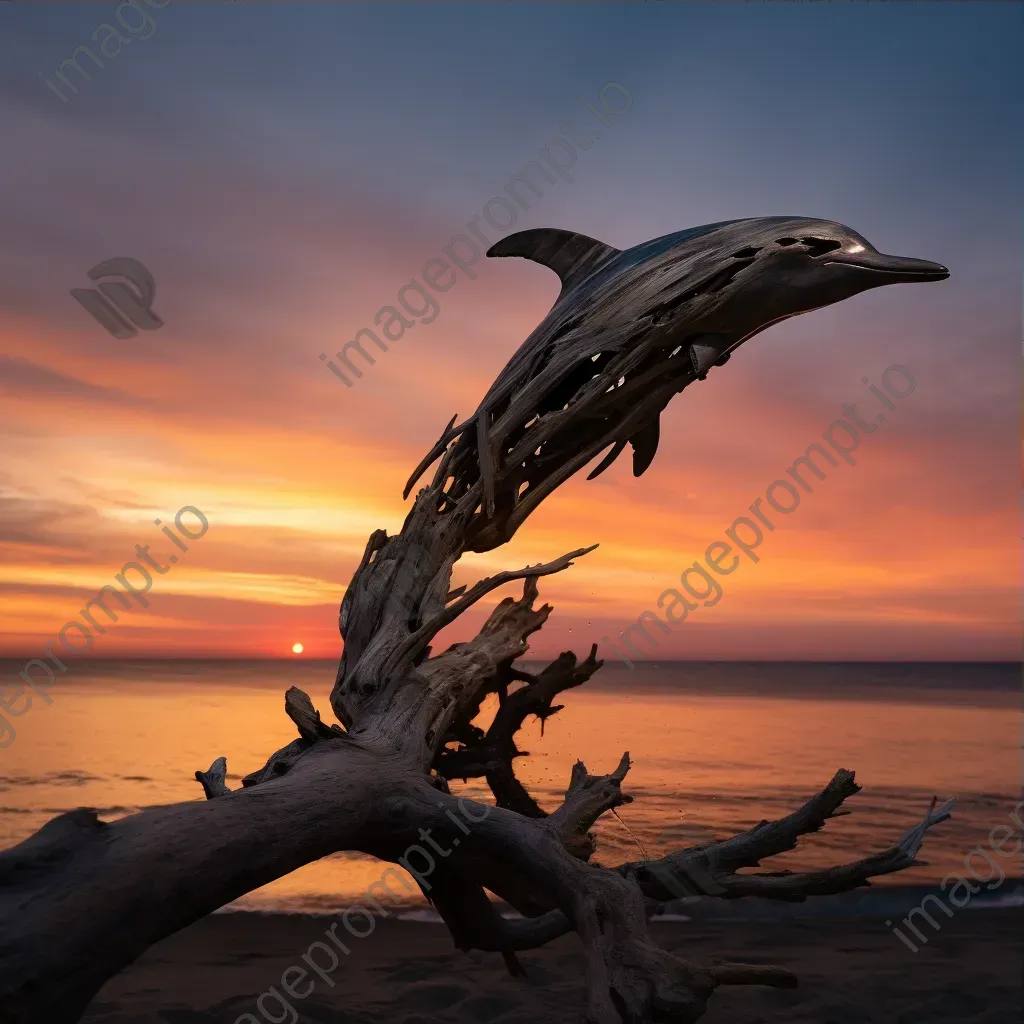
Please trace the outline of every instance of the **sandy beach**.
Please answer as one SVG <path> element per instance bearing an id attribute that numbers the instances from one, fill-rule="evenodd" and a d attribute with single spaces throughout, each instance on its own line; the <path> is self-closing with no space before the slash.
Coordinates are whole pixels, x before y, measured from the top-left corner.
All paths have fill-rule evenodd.
<path id="1" fill-rule="evenodd" d="M 213 915 L 153 947 L 135 964 L 104 987 L 83 1019 L 86 1024 L 231 1024 L 258 1021 L 328 1024 L 469 1024 L 474 1021 L 501 1024 L 569 1024 L 580 1016 L 583 963 L 575 936 L 566 936 L 542 950 L 521 955 L 527 978 L 509 978 L 499 955 L 455 952 L 442 925 L 380 919 L 369 938 L 351 943 L 352 953 L 333 974 L 334 987 L 321 980 L 306 999 L 291 1001 L 296 1015 L 273 999 L 266 1000 L 262 1016 L 255 1000 L 273 984 L 280 991 L 281 976 L 329 926 L 332 919 L 312 916 L 235 913 Z M 702 963 L 721 959 L 782 964 L 799 973 L 801 987 L 792 991 L 746 988 L 719 989 L 703 1019 L 710 1024 L 954 1024 L 1002 1024 L 1017 1019 L 1022 1003 L 1022 955 L 1024 948 L 1024 908 L 959 912 L 916 954 L 899 944 L 880 918 L 810 918 L 781 921 L 696 921 L 653 924 L 655 938 L 665 947 Z"/>

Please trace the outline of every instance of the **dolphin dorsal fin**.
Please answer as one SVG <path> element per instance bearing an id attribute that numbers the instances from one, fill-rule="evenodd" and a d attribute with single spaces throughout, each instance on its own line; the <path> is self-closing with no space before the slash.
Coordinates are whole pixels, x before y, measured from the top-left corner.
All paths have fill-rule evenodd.
<path id="1" fill-rule="evenodd" d="M 576 282 L 587 276 L 601 264 L 619 254 L 621 250 L 582 234 L 556 228 L 537 228 L 514 233 L 495 243 L 487 252 L 488 257 L 520 257 L 534 261 L 554 271 L 562 281 L 563 292 Z"/>

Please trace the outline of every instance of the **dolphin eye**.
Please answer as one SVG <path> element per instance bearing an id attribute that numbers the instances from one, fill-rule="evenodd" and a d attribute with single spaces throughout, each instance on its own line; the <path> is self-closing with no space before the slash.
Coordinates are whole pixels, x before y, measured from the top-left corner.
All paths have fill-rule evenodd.
<path id="1" fill-rule="evenodd" d="M 806 237 L 799 240 L 808 248 L 808 254 L 814 257 L 820 256 L 826 253 L 842 247 L 842 243 L 838 241 L 813 237 Z"/>

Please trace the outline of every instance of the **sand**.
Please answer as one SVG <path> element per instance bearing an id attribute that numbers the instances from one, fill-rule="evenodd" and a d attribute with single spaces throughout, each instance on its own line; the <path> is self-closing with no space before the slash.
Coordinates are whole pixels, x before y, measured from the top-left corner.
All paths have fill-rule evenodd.
<path id="1" fill-rule="evenodd" d="M 274 985 L 280 993 L 282 973 L 290 966 L 304 966 L 299 958 L 335 919 L 304 916 L 236 913 L 213 915 L 157 945 L 100 991 L 83 1020 L 91 1024 L 208 1024 L 311 1022 L 315 1024 L 464 1024 L 493 1021 L 497 1024 L 571 1024 L 579 1019 L 584 970 L 577 940 L 571 935 L 521 957 L 529 976 L 524 980 L 508 977 L 499 955 L 455 952 L 442 925 L 379 919 L 372 935 L 350 943 L 351 953 L 331 975 L 334 987 L 321 979 L 306 999 L 290 1000 L 297 1018 L 272 995 L 263 1001 L 264 1014 L 256 1008 L 257 997 Z M 702 1021 L 708 1024 L 923 1024 L 1004 1024 L 1021 1019 L 1024 908 L 959 912 L 915 954 L 900 943 L 878 918 L 820 918 L 773 921 L 699 921 L 654 923 L 655 938 L 665 947 L 701 962 L 722 959 L 783 964 L 800 974 L 800 988 L 794 991 L 742 988 L 719 989 Z M 299 992 L 309 985 L 294 972 L 288 979 Z"/>

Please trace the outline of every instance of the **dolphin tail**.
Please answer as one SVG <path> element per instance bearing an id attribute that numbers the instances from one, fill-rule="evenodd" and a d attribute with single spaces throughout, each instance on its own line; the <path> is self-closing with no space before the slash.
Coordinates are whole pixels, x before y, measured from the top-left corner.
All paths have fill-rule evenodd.
<path id="1" fill-rule="evenodd" d="M 660 439 L 660 413 L 646 424 L 636 433 L 628 439 L 633 449 L 633 471 L 634 477 L 639 477 L 645 472 L 652 462 L 657 451 Z"/>

